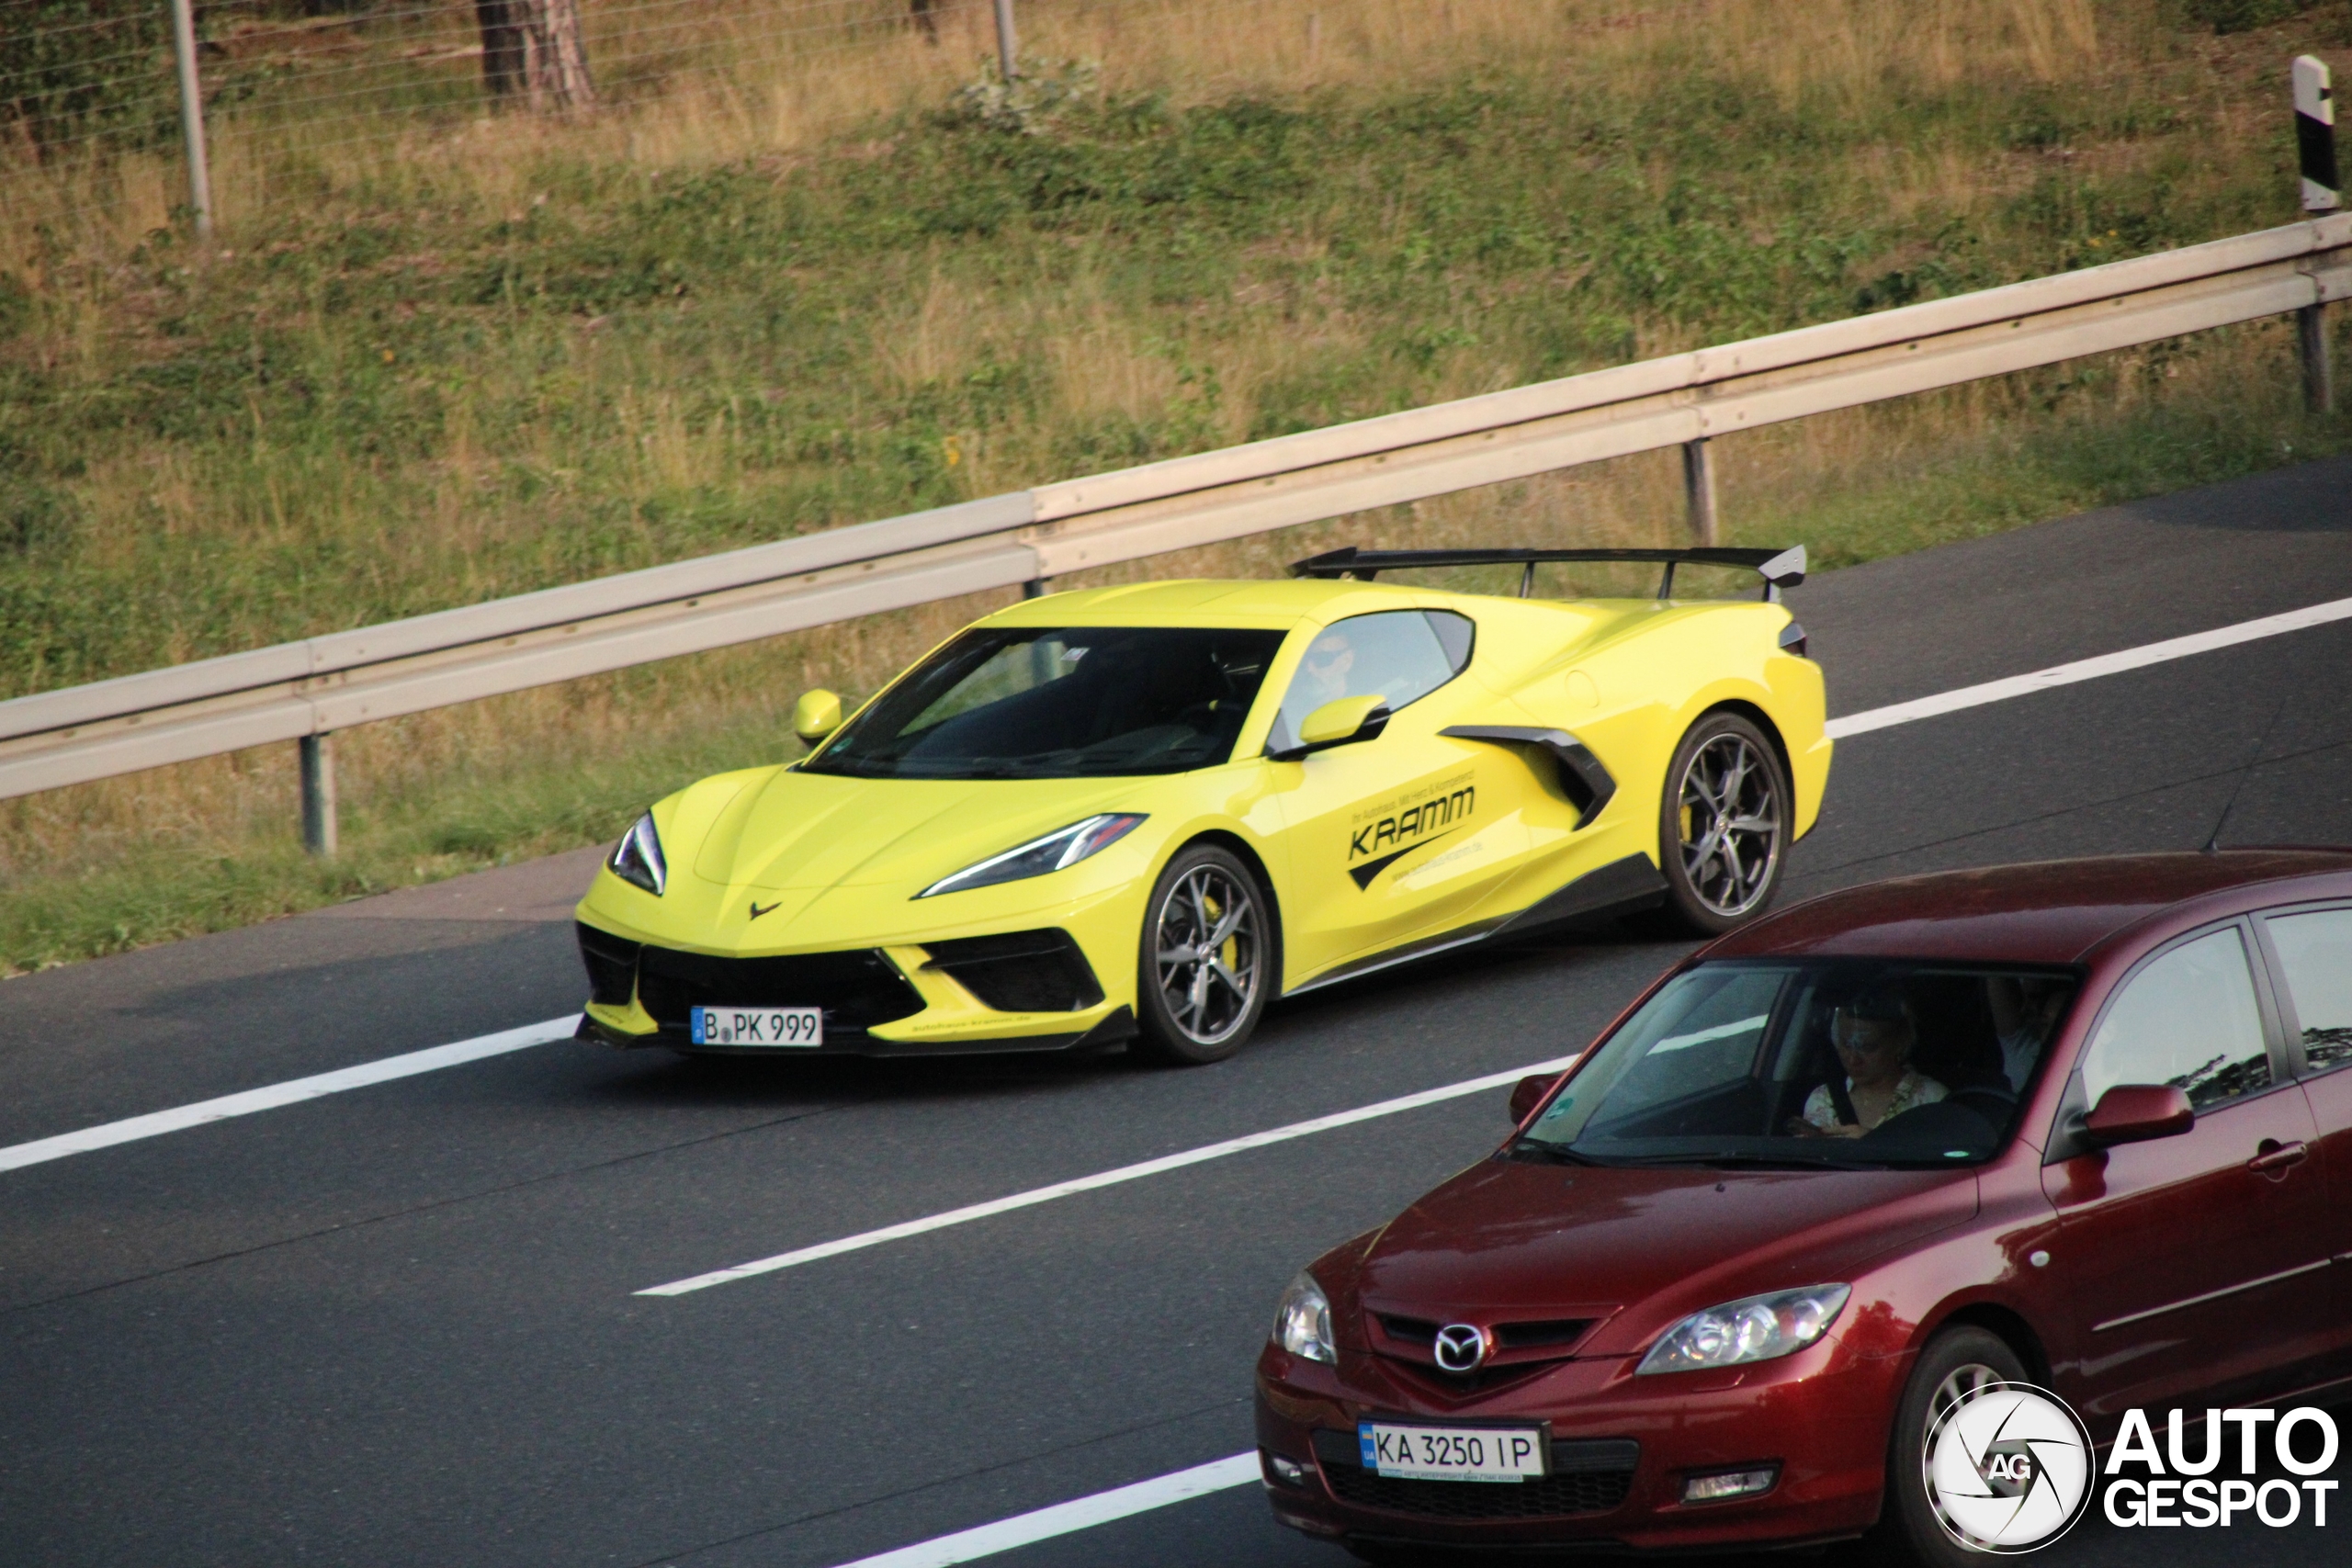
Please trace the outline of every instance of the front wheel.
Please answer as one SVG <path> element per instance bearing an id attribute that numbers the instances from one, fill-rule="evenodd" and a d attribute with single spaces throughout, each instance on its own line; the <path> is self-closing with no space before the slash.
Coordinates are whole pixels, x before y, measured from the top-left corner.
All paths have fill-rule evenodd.
<path id="1" fill-rule="evenodd" d="M 1678 923 L 1697 935 L 1720 935 L 1762 912 L 1778 888 L 1792 813 L 1790 786 L 1775 750 L 1757 726 L 1735 713 L 1716 712 L 1704 716 L 1686 733 L 1671 759 L 1661 800 L 1661 869 L 1668 886 L 1668 910 Z"/>
<path id="2" fill-rule="evenodd" d="M 1871 1556 L 1885 1568 L 1975 1568 L 1989 1556 L 1963 1546 L 1940 1525 L 1926 1481 L 1927 1445 L 1939 1420 L 1951 1410 L 1981 1395 L 1995 1384 L 2027 1382 L 2023 1360 L 2007 1342 L 1983 1328 L 1960 1327 L 1939 1336 L 1920 1354 L 1897 1409 L 1884 1504 L 1879 1526 L 1871 1540 Z"/>
<path id="3" fill-rule="evenodd" d="M 1276 942 L 1271 900 L 1252 870 L 1236 855 L 1214 844 L 1194 844 L 1178 852 L 1156 881 L 1146 908 L 1139 954 L 1138 1007 L 1141 1043 L 1149 1055 L 1174 1065 L 1204 1065 L 1222 1060 L 1238 1052 L 1253 1032 L 1275 983 Z"/>

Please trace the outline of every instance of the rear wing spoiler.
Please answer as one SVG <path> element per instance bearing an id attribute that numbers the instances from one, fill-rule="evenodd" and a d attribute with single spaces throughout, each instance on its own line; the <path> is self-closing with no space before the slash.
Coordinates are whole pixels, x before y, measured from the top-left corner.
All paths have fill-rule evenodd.
<path id="1" fill-rule="evenodd" d="M 1801 545 L 1782 549 L 1715 547 L 1668 548 L 1536 549 L 1531 548 L 1403 550 L 1366 550 L 1349 546 L 1293 563 L 1289 570 L 1296 578 L 1374 580 L 1381 570 L 1489 565 L 1523 565 L 1519 597 L 1531 597 L 1538 564 L 1567 562 L 1642 562 L 1664 564 L 1657 599 L 1671 598 L 1676 568 L 1684 565 L 1754 569 L 1764 580 L 1763 599 L 1777 603 L 1781 590 L 1802 584 L 1806 571 L 1806 548 Z"/>

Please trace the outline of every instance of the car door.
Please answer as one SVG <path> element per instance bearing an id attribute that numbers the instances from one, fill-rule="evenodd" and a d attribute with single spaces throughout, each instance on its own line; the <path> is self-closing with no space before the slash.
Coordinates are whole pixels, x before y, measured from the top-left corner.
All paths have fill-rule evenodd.
<path id="1" fill-rule="evenodd" d="M 2062 1223 L 2050 1259 L 2071 1318 L 2056 1361 L 2062 1384 L 2086 1415 L 2114 1416 L 2128 1406 L 2160 1404 L 2201 1391 L 2254 1395 L 2293 1381 L 2291 1367 L 2309 1352 L 2309 1326 L 2327 1310 L 2326 1194 L 2307 1099 L 2285 1068 L 2250 951 L 2248 923 L 2235 920 L 2175 941 L 2136 967 L 2109 998 L 2076 1065 L 2052 1153 L 2067 1156 L 2045 1167 L 2043 1182 Z M 2110 1088 L 2122 1083 L 2180 1086 L 2198 1113 L 2187 1134 L 2098 1150 L 2079 1145 L 2065 1125 Z"/>
<path id="2" fill-rule="evenodd" d="M 2271 911 L 2256 922 L 2278 982 L 2279 1012 L 2290 1066 L 2301 1079 L 2315 1122 L 2317 1156 L 2328 1188 L 2325 1242 L 2341 1275 L 2352 1268 L 2352 905 Z M 2323 1326 L 2337 1371 L 2352 1372 L 2352 1277 L 2335 1282 L 2335 1311 Z"/>
<path id="3" fill-rule="evenodd" d="M 1476 630 L 1466 617 L 1448 611 L 1401 610 L 1343 618 L 1315 634 L 1283 697 L 1268 742 L 1270 782 L 1283 814 L 1282 851 L 1290 873 L 1283 913 L 1287 973 L 1293 985 L 1360 957 L 1387 951 L 1446 924 L 1478 900 L 1512 861 L 1484 842 L 1482 832 L 1501 828 L 1528 773 L 1526 762 L 1504 749 L 1442 738 L 1443 704 L 1424 700 L 1458 677 L 1470 660 Z M 1374 694 L 1384 697 L 1392 716 L 1378 737 L 1283 761 L 1305 717 L 1329 701 Z M 1466 850 L 1465 865 L 1435 865 L 1441 857 Z"/>

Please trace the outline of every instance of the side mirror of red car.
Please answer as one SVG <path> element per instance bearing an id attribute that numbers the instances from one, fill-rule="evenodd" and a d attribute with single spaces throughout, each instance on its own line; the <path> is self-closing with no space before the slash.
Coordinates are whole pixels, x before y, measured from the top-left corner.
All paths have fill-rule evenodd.
<path id="1" fill-rule="evenodd" d="M 1549 1092 L 1558 1080 L 1558 1074 L 1532 1076 L 1522 1078 L 1512 1089 L 1510 1100 L 1510 1113 L 1514 1125 L 1523 1123 L 1529 1115 Z"/>
<path id="2" fill-rule="evenodd" d="M 2085 1121 L 2082 1131 L 2088 1140 L 2102 1146 L 2175 1136 L 2191 1130 L 2196 1113 L 2183 1089 L 2172 1085 L 2125 1085 L 2109 1088 Z"/>

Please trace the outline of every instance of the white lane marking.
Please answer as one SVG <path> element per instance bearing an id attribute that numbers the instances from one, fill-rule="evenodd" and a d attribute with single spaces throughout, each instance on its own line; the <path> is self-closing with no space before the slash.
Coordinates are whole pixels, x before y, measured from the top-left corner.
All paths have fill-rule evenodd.
<path id="1" fill-rule="evenodd" d="M 945 1568 L 1257 1481 L 1261 1475 L 1259 1457 L 1252 1450 L 1205 1464 L 842 1564 L 840 1568 Z"/>
<path id="2" fill-rule="evenodd" d="M 111 1122 L 0 1149 L 0 1171 L 21 1168 L 474 1061 L 571 1037 L 578 1026 L 580 1014 L 569 1016 Z"/>
<path id="3" fill-rule="evenodd" d="M 2346 598 L 2187 636 L 1861 712 L 1828 721 L 1825 731 L 1833 740 L 2005 700 L 2342 620 L 2352 618 L 2352 598 Z"/>
<path id="4" fill-rule="evenodd" d="M 1479 1092 L 1534 1074 L 1561 1072 L 1579 1059 L 1579 1053 L 1257 1133 L 865 1232 L 638 1291 L 639 1296 L 673 1297 L 1011 1212 Z"/>

